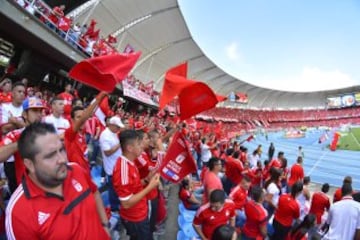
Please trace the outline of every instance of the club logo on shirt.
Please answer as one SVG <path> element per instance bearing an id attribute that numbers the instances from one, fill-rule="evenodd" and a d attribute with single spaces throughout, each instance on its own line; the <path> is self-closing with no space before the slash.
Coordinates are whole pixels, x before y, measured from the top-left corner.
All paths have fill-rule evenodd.
<path id="1" fill-rule="evenodd" d="M 39 225 L 42 225 L 50 216 L 50 214 L 49 213 L 45 213 L 40 211 L 38 213 L 38 221 Z"/>
<path id="2" fill-rule="evenodd" d="M 227 218 L 230 214 L 231 213 L 227 210 L 225 213 L 225 214 Z"/>
<path id="3" fill-rule="evenodd" d="M 76 180 L 74 179 L 72 179 L 72 182 L 73 186 L 77 192 L 81 192 L 83 189 L 82 185 Z"/>
<path id="4" fill-rule="evenodd" d="M 211 215 L 210 220 L 214 220 L 215 218 L 216 217 L 212 216 Z"/>

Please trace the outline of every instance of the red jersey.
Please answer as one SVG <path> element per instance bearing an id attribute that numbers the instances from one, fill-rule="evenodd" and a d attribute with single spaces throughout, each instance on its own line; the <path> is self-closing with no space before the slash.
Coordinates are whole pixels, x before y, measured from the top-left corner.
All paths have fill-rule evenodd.
<path id="1" fill-rule="evenodd" d="M 242 151 L 240 153 L 240 160 L 243 164 L 244 163 L 247 161 L 247 153 Z"/>
<path id="2" fill-rule="evenodd" d="M 20 184 L 23 176 L 25 172 L 25 167 L 23 161 L 23 160 L 20 155 L 19 151 L 16 151 L 13 156 L 14 157 L 9 157 L 14 160 L 15 167 L 16 181 L 17 182 L 16 185 Z M 25 129 L 23 128 L 21 129 L 17 129 L 10 132 L 5 135 L 0 144 L 0 146 L 5 146 L 18 141 L 22 132 Z M 10 178 L 9 181 L 11 181 Z"/>
<path id="3" fill-rule="evenodd" d="M 259 227 L 262 226 L 266 226 L 267 224 L 267 218 L 268 214 L 267 212 L 262 205 L 262 204 L 256 202 L 252 200 L 246 203 L 244 208 L 246 216 L 246 220 L 243 229 L 243 231 L 248 238 L 260 240 L 264 239 L 260 231 Z"/>
<path id="4" fill-rule="evenodd" d="M 291 168 L 290 173 L 290 177 L 288 181 L 288 185 L 291 186 L 296 182 L 298 181 L 302 181 L 304 177 L 304 171 L 302 166 L 300 165 L 302 164 L 295 163 Z"/>
<path id="5" fill-rule="evenodd" d="M 205 203 L 209 202 L 208 196 L 211 189 L 212 190 L 219 189 L 223 190 L 223 186 L 221 181 L 219 177 L 214 173 L 210 171 L 208 171 L 205 175 L 203 184 L 204 186 L 203 203 Z"/>
<path id="6" fill-rule="evenodd" d="M 71 124 L 69 128 L 65 130 L 64 138 L 64 142 L 67 153 L 68 160 L 71 162 L 75 162 L 85 169 L 89 174 L 90 176 L 90 167 L 87 154 L 88 154 L 88 150 L 85 137 L 81 129 L 77 132 L 76 133 L 73 129 L 73 124 Z"/>
<path id="7" fill-rule="evenodd" d="M 150 159 L 149 155 L 145 152 L 143 152 L 134 162 L 139 171 L 140 177 L 142 179 L 146 178 L 149 174 L 151 170 L 152 167 L 156 167 L 154 166 L 157 164 L 150 160 Z M 158 188 L 154 188 L 147 194 L 147 198 L 150 200 L 157 198 L 158 194 Z"/>
<path id="8" fill-rule="evenodd" d="M 252 172 L 254 176 L 254 177 L 251 182 L 252 186 L 260 186 L 262 182 L 263 178 L 263 170 L 260 168 L 255 168 L 251 170 L 253 171 Z"/>
<path id="9" fill-rule="evenodd" d="M 213 211 L 210 206 L 210 202 L 200 207 L 197 212 L 193 221 L 193 224 L 196 225 L 201 226 L 202 231 L 204 235 L 205 235 L 207 239 L 211 239 L 211 237 L 214 231 L 217 227 L 228 223 L 230 219 L 235 218 L 235 207 L 234 203 L 230 200 L 226 199 L 224 203 L 224 206 L 218 211 Z"/>
<path id="10" fill-rule="evenodd" d="M 63 183 L 63 195 L 61 196 L 51 193 L 46 192 L 32 181 L 30 177 L 26 174 L 22 182 L 12 196 L 7 207 L 6 218 L 6 228 L 8 239 L 110 239 L 103 227 L 96 209 L 96 202 L 93 193 L 97 191 L 97 187 L 91 180 L 89 176 L 76 164 L 69 163 L 67 176 Z"/>
<path id="11" fill-rule="evenodd" d="M 226 157 L 225 168 L 225 175 L 232 183 L 236 185 L 239 184 L 242 178 L 243 165 L 241 161 L 238 160 L 231 157 Z"/>
<path id="12" fill-rule="evenodd" d="M 143 190 L 143 186 L 142 186 L 139 172 L 134 162 L 132 162 L 122 155 L 117 161 L 114 168 L 113 175 L 113 183 L 114 189 L 118 196 L 120 201 L 125 201 L 130 199 L 133 195 L 138 193 Z M 140 222 L 146 219 L 148 214 L 148 209 L 147 198 L 142 198 L 138 203 L 131 207 L 127 209 L 120 207 L 120 217 L 131 222 Z"/>
<path id="13" fill-rule="evenodd" d="M 0 92 L 0 103 L 8 103 L 12 102 L 12 93 L 10 92 L 6 93 L 2 92 Z"/>
<path id="14" fill-rule="evenodd" d="M 333 203 L 334 203 L 341 200 L 342 199 L 342 195 L 341 188 L 339 188 L 335 191 L 333 199 Z"/>
<path id="15" fill-rule="evenodd" d="M 295 199 L 289 194 L 285 194 L 280 196 L 277 210 L 276 210 L 274 219 L 283 225 L 289 227 L 292 225 L 293 220 L 298 219 L 300 216 L 300 208 L 299 204 L 296 199 Z"/>
<path id="16" fill-rule="evenodd" d="M 269 170 L 271 167 L 280 168 L 281 168 L 281 162 L 277 159 L 273 159 L 269 164 Z"/>
<path id="17" fill-rule="evenodd" d="M 59 98 L 63 99 L 64 105 L 64 117 L 68 119 L 70 119 L 71 110 L 72 102 L 74 98 L 70 93 L 64 92 L 58 95 Z"/>
<path id="18" fill-rule="evenodd" d="M 330 202 L 329 198 L 325 193 L 321 192 L 317 192 L 313 194 L 311 204 L 309 213 L 311 213 L 315 215 L 317 219 L 317 224 L 321 224 L 321 218 L 324 213 L 325 209 L 328 210 L 329 210 L 330 206 Z"/>
<path id="19" fill-rule="evenodd" d="M 236 209 L 243 210 L 244 207 L 247 201 L 248 194 L 248 190 L 243 189 L 242 187 L 238 185 L 234 188 L 232 190 L 229 195 L 229 198 L 234 202 Z"/>
<path id="20" fill-rule="evenodd" d="M 179 197 L 183 204 L 184 204 L 185 208 L 189 209 L 191 205 L 191 203 L 187 200 L 191 197 L 192 193 L 188 190 L 184 188 L 181 188 L 181 189 L 179 193 Z"/>

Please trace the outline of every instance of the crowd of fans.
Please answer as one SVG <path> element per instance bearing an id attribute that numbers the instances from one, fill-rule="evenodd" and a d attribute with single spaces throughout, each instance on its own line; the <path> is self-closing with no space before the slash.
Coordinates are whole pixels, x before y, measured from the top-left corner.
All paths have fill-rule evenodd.
<path id="1" fill-rule="evenodd" d="M 356 106 L 355 108 L 327 110 L 271 110 L 273 111 L 265 110 L 233 109 L 225 108 L 215 108 L 207 111 L 201 114 L 202 118 L 217 120 L 217 121 L 232 122 L 236 121 L 248 130 L 260 127 L 271 129 L 276 129 L 296 127 L 318 127 L 322 126 L 337 127 L 343 124 L 359 124 L 360 108 Z"/>
<path id="2" fill-rule="evenodd" d="M 65 85 L 63 92 L 55 94 L 49 91 L 41 91 L 35 86 L 30 87 L 27 78 L 15 82 L 10 78 L 5 78 L 1 83 L 1 120 L 2 140 L 0 144 L 0 161 L 4 163 L 4 179 L 1 183 L 7 187 L 11 197 L 7 207 L 6 222 L 8 238 L 34 235 L 49 238 L 61 233 L 55 231 L 50 235 L 35 228 L 26 228 L 24 224 L 37 224 L 48 219 L 48 214 L 57 216 L 54 209 L 42 208 L 37 201 L 41 203 L 47 200 L 64 210 L 70 202 L 57 202 L 50 196 L 55 196 L 66 199 L 67 193 L 73 201 L 78 195 L 59 191 L 58 185 L 66 187 L 68 177 L 73 176 L 79 184 L 72 182 L 79 195 L 86 185 L 96 201 L 85 205 L 93 209 L 91 218 L 97 217 L 99 221 L 90 224 L 92 228 L 97 230 L 101 237 L 107 236 L 109 219 L 104 209 L 97 187 L 89 180 L 91 167 L 100 164 L 104 167 L 104 183 L 107 187 L 109 196 L 109 212 L 120 214 L 121 222 L 131 239 L 151 239 L 152 234 L 162 234 L 159 216 L 164 215 L 163 200 L 164 182 L 157 172 L 165 155 L 172 136 L 176 131 L 180 131 L 186 137 L 192 154 L 201 173 L 196 183 L 191 175 L 182 182 L 179 197 L 188 209 L 197 210 L 194 220 L 194 228 L 202 239 L 217 239 L 223 228 L 243 236 L 243 239 L 264 239 L 271 233 L 267 231 L 269 224 L 273 226 L 272 239 L 318 239 L 319 231 L 325 233 L 325 239 L 352 239 L 359 232 L 357 222 L 352 218 L 344 219 L 348 224 L 339 228 L 337 223 L 345 211 L 360 211 L 360 205 L 352 200 L 351 178 L 347 177 L 341 190 L 336 191 L 336 201 L 340 202 L 330 207 L 330 201 L 326 194 L 329 189 L 328 184 L 324 184 L 321 192 L 316 192 L 311 196 L 308 189 L 309 177 L 305 177 L 302 166 L 304 154 L 300 148 L 296 165 L 288 167 L 286 158 L 281 150 L 274 158 L 275 149 L 273 145 L 266 155 L 261 147 L 249 150 L 233 139 L 225 137 L 226 131 L 222 123 L 209 123 L 192 120 L 180 122 L 176 116 L 172 116 L 147 112 L 125 111 L 121 104 L 115 103 L 113 108 L 106 109 L 102 107 L 104 101 L 108 101 L 106 93 L 100 93 L 86 104 L 80 100 L 70 84 Z M 94 233 L 85 229 L 90 225 L 78 226 L 75 236 L 87 236 Z M 31 212 L 25 216 L 22 211 L 30 205 L 46 215 L 36 216 Z M 48 158 L 58 159 L 53 169 L 43 162 Z M 102 120 L 96 113 L 96 109 L 101 109 L 106 118 Z M 24 218 L 35 219 L 38 223 L 24 222 Z M 48 228 L 51 229 L 60 220 L 54 219 Z M 72 163 L 69 169 L 65 168 L 67 160 Z M 112 230 L 112 234 L 121 228 L 117 225 Z M 194 184 L 201 190 L 193 191 Z M 89 145 L 92 149 L 91 155 L 88 149 Z M 4 211 L 6 205 L 0 204 Z M 37 200 L 35 193 L 40 194 Z M 75 233 L 61 232 L 70 235 Z M 228 223 L 233 227 L 224 226 Z M 337 236 L 350 236 L 344 238 Z M 325 217 L 325 211 L 329 216 Z"/>

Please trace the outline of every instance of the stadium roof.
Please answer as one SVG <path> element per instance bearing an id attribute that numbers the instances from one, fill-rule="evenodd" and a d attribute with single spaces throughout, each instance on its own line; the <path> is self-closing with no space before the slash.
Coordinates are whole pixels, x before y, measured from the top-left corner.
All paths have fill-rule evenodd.
<path id="1" fill-rule="evenodd" d="M 308 92 L 291 92 L 268 89 L 252 85 L 250 79 L 241 80 L 228 74 L 221 69 L 204 54 L 192 37 L 176 0 L 150 0 L 146 1 L 140 0 L 89 0 L 68 14 L 74 16 L 76 22 L 86 23 L 93 19 L 97 20 L 97 25 L 101 30 L 101 34 L 104 38 L 110 34 L 117 37 L 117 47 L 119 51 L 123 51 L 126 45 L 130 44 L 134 49 L 142 51 L 142 56 L 133 70 L 133 75 L 145 82 L 154 80 L 156 90 L 161 90 L 165 72 L 170 68 L 184 62 L 188 62 L 188 77 L 207 83 L 217 94 L 228 95 L 231 91 L 242 92 L 248 95 L 249 101 L 246 107 L 263 109 L 268 108 L 272 109 L 277 108 L 287 109 L 292 108 L 325 108 L 326 97 L 360 90 L 359 87 L 354 87 L 328 91 Z"/>

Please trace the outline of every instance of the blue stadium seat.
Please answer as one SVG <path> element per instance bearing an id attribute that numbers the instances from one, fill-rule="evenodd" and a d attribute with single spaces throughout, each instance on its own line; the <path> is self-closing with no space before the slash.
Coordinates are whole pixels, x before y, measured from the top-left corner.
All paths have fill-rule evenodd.
<path id="1" fill-rule="evenodd" d="M 178 230 L 177 236 L 177 240 L 191 240 L 191 238 L 187 237 L 185 233 L 181 230 L 179 232 Z"/>
<path id="2" fill-rule="evenodd" d="M 180 228 L 188 238 L 199 237 L 192 225 L 192 222 L 187 222 L 184 218 L 184 217 L 180 215 L 178 218 L 178 223 Z"/>
<path id="3" fill-rule="evenodd" d="M 97 165 L 93 167 L 92 167 L 91 171 L 91 175 L 92 179 L 96 184 L 99 188 L 101 185 L 101 178 L 102 166 Z"/>

